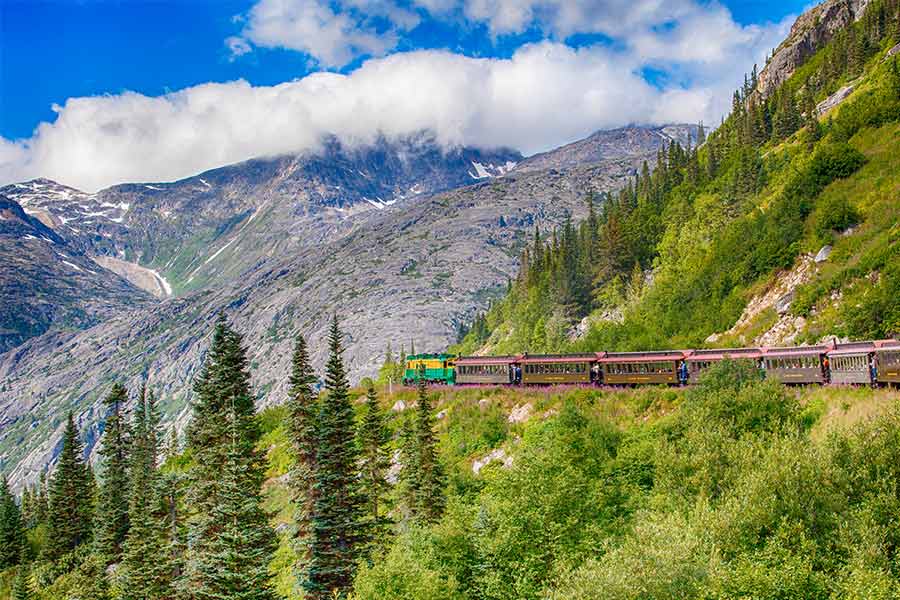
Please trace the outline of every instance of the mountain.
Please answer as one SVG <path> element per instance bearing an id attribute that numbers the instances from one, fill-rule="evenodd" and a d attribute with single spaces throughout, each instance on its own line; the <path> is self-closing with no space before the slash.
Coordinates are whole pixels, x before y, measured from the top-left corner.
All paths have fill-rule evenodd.
<path id="1" fill-rule="evenodd" d="M 115 377 L 135 386 L 146 376 L 161 395 L 166 417 L 184 422 L 193 377 L 205 353 L 212 321 L 220 310 L 246 338 L 260 404 L 272 404 L 284 398 L 287 363 L 294 334 L 301 331 L 311 339 L 316 366 L 325 362 L 323 339 L 329 313 L 337 311 L 349 335 L 347 357 L 353 378 L 375 374 L 387 343 L 439 350 L 454 342 L 458 329 L 504 292 L 508 279 L 515 275 L 522 246 L 536 224 L 549 229 L 572 215 L 585 215 L 585 196 L 619 189 L 670 137 L 634 132 L 640 144 L 606 144 L 605 153 L 567 161 L 567 167 L 545 169 L 513 167 L 522 157 L 509 151 L 443 150 L 430 139 L 381 141 L 369 147 L 326 146 L 326 154 L 260 159 L 218 169 L 171 184 L 126 184 L 88 195 L 42 180 L 9 186 L 4 191 L 22 198 L 27 209 L 53 223 L 93 260 L 137 282 L 136 269 L 151 270 L 171 288 L 172 296 L 145 309 L 124 311 L 83 331 L 50 331 L 0 356 L 0 376 L 12 384 L 0 393 L 0 414 L 7 423 L 0 445 L 4 465 L 16 465 L 14 478 L 31 478 L 52 458 L 64 411 L 76 407 L 84 430 L 95 431 L 102 411 L 96 401 Z M 8 443 L 27 429 L 29 444 Z M 552 151 L 539 160 L 553 162 Z"/>
<path id="2" fill-rule="evenodd" d="M 38 219 L 26 213 L 18 203 L 0 194 L 0 300 L 3 310 L 0 316 L 0 353 L 11 349 L 32 337 L 40 335 L 52 328 L 67 330 L 87 328 L 124 311 L 138 309 L 151 303 L 150 296 L 118 276 L 102 268 L 80 250 Z"/>

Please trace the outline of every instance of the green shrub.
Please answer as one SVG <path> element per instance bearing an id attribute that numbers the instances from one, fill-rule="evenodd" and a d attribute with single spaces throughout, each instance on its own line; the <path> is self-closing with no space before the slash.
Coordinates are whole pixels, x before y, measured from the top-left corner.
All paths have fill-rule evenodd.
<path id="1" fill-rule="evenodd" d="M 843 231 L 859 223 L 861 218 L 858 212 L 845 197 L 838 196 L 832 196 L 819 203 L 815 210 L 813 218 L 814 231 L 819 240 L 824 243 L 831 240 L 833 231 Z"/>

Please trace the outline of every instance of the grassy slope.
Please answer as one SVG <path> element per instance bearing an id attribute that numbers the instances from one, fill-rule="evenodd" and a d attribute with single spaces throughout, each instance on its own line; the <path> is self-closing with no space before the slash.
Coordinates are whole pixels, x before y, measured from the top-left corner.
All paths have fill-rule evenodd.
<path id="1" fill-rule="evenodd" d="M 576 406 L 598 422 L 612 423 L 623 434 L 634 440 L 656 436 L 660 425 L 678 418 L 684 398 L 684 390 L 663 388 L 607 391 L 572 387 L 525 390 L 498 388 L 444 388 L 432 392 L 435 409 L 443 417 L 437 421 L 441 457 L 447 468 L 450 494 L 461 503 L 477 501 L 478 493 L 501 467 L 499 460 L 484 468 L 478 476 L 473 473 L 472 463 L 500 447 L 513 457 L 513 469 L 518 466 L 518 454 L 524 438 L 530 444 L 541 444 L 541 439 L 559 418 L 564 406 Z M 269 461 L 268 480 L 265 486 L 267 508 L 273 515 L 273 523 L 280 534 L 280 546 L 273 569 L 279 593 L 285 598 L 299 599 L 292 570 L 293 555 L 288 540 L 292 527 L 292 512 L 286 483 L 292 460 L 289 449 L 284 408 L 276 407 L 262 413 L 265 434 L 260 446 L 267 450 Z M 815 443 L 824 443 L 829 434 L 852 429 L 856 425 L 885 413 L 897 400 L 897 392 L 884 390 L 809 387 L 793 390 L 803 410 L 808 427 L 808 436 Z M 415 392 L 401 389 L 388 397 L 387 390 L 381 390 L 382 403 L 386 411 L 402 400 L 408 407 L 415 404 Z M 509 416 L 513 410 L 527 404 L 531 407 L 530 416 L 525 422 L 509 423 Z M 389 425 L 396 435 L 400 426 L 401 413 L 392 411 Z"/>

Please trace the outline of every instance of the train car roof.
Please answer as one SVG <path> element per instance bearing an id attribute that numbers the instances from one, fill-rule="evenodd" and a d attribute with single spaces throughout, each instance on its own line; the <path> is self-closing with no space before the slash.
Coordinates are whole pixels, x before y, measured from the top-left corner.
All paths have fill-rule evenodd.
<path id="1" fill-rule="evenodd" d="M 457 358 L 455 354 L 441 353 L 420 353 L 422 354 L 407 355 L 406 358 L 407 361 L 414 360 L 425 360 L 430 359 L 445 360 Z"/>
<path id="2" fill-rule="evenodd" d="M 461 356 L 456 361 L 456 366 L 465 365 L 482 365 L 507 364 L 517 362 L 519 357 L 515 355 L 508 355 L 504 356 Z"/>
<path id="3" fill-rule="evenodd" d="M 873 342 L 876 347 L 876 351 L 890 350 L 892 351 L 896 350 L 900 350 L 900 340 L 891 339 L 887 340 L 880 340 Z"/>
<path id="4" fill-rule="evenodd" d="M 780 347 L 762 349 L 764 356 L 773 358 L 797 356 L 816 355 L 827 354 L 833 347 L 832 345 L 816 345 L 814 346 Z"/>
<path id="5" fill-rule="evenodd" d="M 876 342 L 870 341 L 860 341 L 858 342 L 840 343 L 835 346 L 835 348 L 827 353 L 828 356 L 847 356 L 852 355 L 867 354 L 875 350 L 876 346 Z"/>
<path id="6" fill-rule="evenodd" d="M 704 349 L 687 351 L 685 360 L 689 361 L 721 360 L 732 357 L 747 358 L 757 358 L 761 357 L 763 353 L 761 349 L 757 348 L 726 348 L 722 349 Z"/>
<path id="7" fill-rule="evenodd" d="M 605 356 L 598 358 L 598 362 L 605 363 L 632 362 L 645 362 L 683 360 L 687 353 L 680 351 L 651 351 L 649 352 L 608 352 Z"/>
<path id="8" fill-rule="evenodd" d="M 556 355 L 523 355 L 518 362 L 531 364 L 540 363 L 579 363 L 596 361 L 599 356 L 605 355 L 605 353 L 582 353 L 580 354 Z"/>

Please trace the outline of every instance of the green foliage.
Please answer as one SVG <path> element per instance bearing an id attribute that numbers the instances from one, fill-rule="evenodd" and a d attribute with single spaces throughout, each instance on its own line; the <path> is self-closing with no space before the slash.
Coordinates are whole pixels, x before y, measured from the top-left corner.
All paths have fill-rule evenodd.
<path id="1" fill-rule="evenodd" d="M 343 362 L 343 338 L 335 315 L 329 334 L 329 346 L 330 354 L 326 369 L 325 385 L 327 396 L 321 404 L 317 420 L 318 440 L 316 447 L 315 489 L 309 562 L 303 583 L 309 598 L 329 598 L 334 594 L 343 594 L 350 588 L 357 562 L 365 539 L 362 526 L 363 500 L 359 493 L 355 469 L 358 457 L 354 436 L 354 413 L 349 394 L 349 386 Z"/>
<path id="2" fill-rule="evenodd" d="M 188 446 L 194 458 L 189 473 L 188 505 L 191 511 L 188 520 L 188 542 L 191 550 L 178 585 L 182 591 L 196 596 L 226 599 L 267 600 L 274 597 L 268 566 L 274 551 L 274 535 L 262 510 L 260 492 L 264 471 L 256 446 L 260 433 L 250 389 L 246 355 L 240 336 L 229 328 L 223 317 L 216 324 L 211 350 L 195 385 L 197 398 L 188 432 Z"/>
<path id="3" fill-rule="evenodd" d="M 414 517 L 425 522 L 433 522 L 440 518 L 445 504 L 445 473 L 437 452 L 431 401 L 427 390 L 424 373 L 424 365 L 420 365 L 417 380 L 417 399 L 415 423 L 410 448 L 406 448 L 411 457 L 404 469 L 410 496 L 410 511 Z"/>
<path id="4" fill-rule="evenodd" d="M 294 517 L 297 525 L 294 541 L 295 550 L 302 559 L 301 569 L 298 575 L 303 577 L 303 569 L 309 558 L 311 527 L 311 521 L 315 506 L 315 491 L 316 447 L 318 440 L 317 414 L 319 410 L 318 398 L 313 388 L 316 378 L 309 361 L 308 350 L 305 339 L 298 335 L 292 359 L 292 369 L 289 379 L 288 420 L 294 461 L 291 473 L 291 489 L 296 509 Z"/>
<path id="5" fill-rule="evenodd" d="M 63 439 L 63 446 L 50 483 L 47 542 L 43 549 L 43 557 L 50 560 L 57 560 L 81 545 L 90 541 L 93 515 L 93 494 L 90 468 L 84 462 L 82 448 L 74 422 L 74 416 L 69 412 Z"/>
<path id="6" fill-rule="evenodd" d="M 845 197 L 833 196 L 820 203 L 816 208 L 813 221 L 815 233 L 823 243 L 831 241 L 832 235 L 835 231 L 841 232 L 859 223 L 860 217 L 858 212 Z"/>
<path id="7" fill-rule="evenodd" d="M 388 598 L 399 600 L 461 600 L 466 597 L 460 590 L 460 585 L 453 575 L 446 574 L 446 564 L 443 557 L 428 533 L 414 526 L 398 538 L 389 551 L 371 566 L 363 565 L 356 577 L 351 600 L 380 600 Z"/>
<path id="8" fill-rule="evenodd" d="M 0 482 L 0 570 L 6 569 L 12 566 L 18 565 L 26 549 L 23 525 L 19 508 L 9 489 L 5 475 Z"/>
<path id="9" fill-rule="evenodd" d="M 103 476 L 97 509 L 95 545 L 98 553 L 109 564 L 119 561 L 122 553 L 122 547 L 129 529 L 129 509 L 128 505 L 129 485 L 128 466 L 130 446 L 130 433 L 124 413 L 124 407 L 128 400 L 127 390 L 119 383 L 113 385 L 104 403 L 108 411 L 101 443 L 100 453 L 103 459 Z"/>
<path id="10" fill-rule="evenodd" d="M 387 515 L 389 507 L 387 498 L 390 487 L 386 479 L 390 463 L 388 448 L 390 437 L 375 389 L 369 386 L 366 396 L 365 411 L 357 435 L 360 457 L 359 464 L 361 492 L 365 499 L 368 513 L 367 522 L 367 538 L 373 546 L 384 545 L 388 537 L 390 520 Z"/>
<path id="11" fill-rule="evenodd" d="M 160 445 L 154 394 L 143 391 L 136 404 L 132 433 L 132 445 L 129 488 L 131 492 L 128 507 L 130 525 L 123 547 L 123 555 L 119 569 L 122 600 L 140 600 L 171 598 L 179 548 L 179 528 L 177 504 L 168 496 L 172 493 L 171 482 L 162 478 L 156 463 Z"/>

